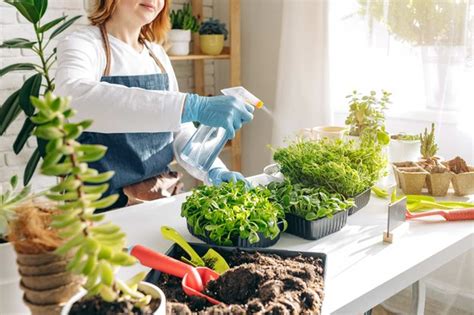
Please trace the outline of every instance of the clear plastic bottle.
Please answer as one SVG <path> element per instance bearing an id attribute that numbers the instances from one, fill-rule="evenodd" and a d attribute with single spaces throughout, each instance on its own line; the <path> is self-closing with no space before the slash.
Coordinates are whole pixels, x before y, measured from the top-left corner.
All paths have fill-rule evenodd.
<path id="1" fill-rule="evenodd" d="M 190 166 L 203 172 L 207 173 L 217 157 L 221 152 L 227 141 L 225 134 L 226 132 L 224 128 L 212 127 L 201 124 L 193 135 L 185 145 L 179 157 Z M 233 96 L 241 99 L 249 104 L 259 108 L 263 107 L 263 102 L 261 101 L 244 88 L 239 86 L 221 90 L 222 94 Z"/>

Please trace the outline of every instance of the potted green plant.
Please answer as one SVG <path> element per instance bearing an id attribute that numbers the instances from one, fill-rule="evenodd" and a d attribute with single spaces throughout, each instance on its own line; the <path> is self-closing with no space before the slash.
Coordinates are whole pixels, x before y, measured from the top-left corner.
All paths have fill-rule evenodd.
<path id="1" fill-rule="evenodd" d="M 211 55 L 218 55 L 222 52 L 224 45 L 224 41 L 227 39 L 228 33 L 225 23 L 222 23 L 217 19 L 210 18 L 208 21 L 203 22 L 199 30 L 200 38 L 200 44 L 201 50 L 204 54 Z"/>
<path id="2" fill-rule="evenodd" d="M 349 99 L 349 114 L 345 122 L 349 127 L 349 131 L 348 135 L 354 137 L 359 137 L 360 141 L 365 142 L 378 143 L 382 145 L 387 145 L 391 139 L 385 130 L 385 117 L 384 112 L 391 100 L 389 100 L 391 93 L 382 90 L 382 97 L 378 99 L 375 91 L 371 91 L 369 95 L 362 96 L 355 89 L 352 94 L 345 97 Z"/>
<path id="3" fill-rule="evenodd" d="M 386 161 L 378 145 L 358 145 L 352 141 L 346 142 L 340 139 L 334 140 L 309 141 L 298 139 L 284 148 L 274 150 L 273 157 L 280 167 L 282 174 L 294 184 L 300 183 L 307 187 L 324 187 L 328 192 L 341 194 L 347 198 L 354 198 L 357 207 L 350 210 L 350 215 L 366 205 L 370 197 L 370 189 L 384 173 Z"/>
<path id="4" fill-rule="evenodd" d="M 218 186 L 200 186 L 194 189 L 191 195 L 187 197 L 181 208 L 181 216 L 186 218 L 189 232 L 207 243 L 225 246 L 236 246 L 245 248 L 252 247 L 267 247 L 275 244 L 278 240 L 281 232 L 286 229 L 286 223 L 282 209 L 269 201 L 270 191 L 263 187 L 247 188 L 244 182 L 240 181 L 236 183 L 231 182 L 222 184 Z"/>
<path id="5" fill-rule="evenodd" d="M 188 2 L 187 4 L 183 4 L 183 8 L 176 11 L 172 10 L 170 14 L 171 25 L 171 29 L 168 35 L 168 39 L 171 46 L 167 52 L 171 55 L 188 55 L 190 51 L 189 46 L 191 39 L 191 32 L 197 32 L 199 29 L 199 22 L 197 18 L 192 14 L 192 10 L 191 6 Z"/>
<path id="6" fill-rule="evenodd" d="M 453 187 L 456 195 L 461 196 L 472 194 L 474 194 L 474 166 L 470 165 L 467 165 L 466 161 L 460 157 L 455 157 L 454 159 L 447 161 L 443 163 L 453 175 L 452 180 Z"/>
<path id="7" fill-rule="evenodd" d="M 419 165 L 429 173 L 426 183 L 430 194 L 434 196 L 445 196 L 447 193 L 453 175 L 444 165 L 440 163 L 440 158 L 436 156 L 438 150 L 438 146 L 435 142 L 435 124 L 432 123 L 430 133 L 425 127 L 424 133 L 420 135 L 421 147 L 420 151 L 422 158 L 418 163 Z"/>
<path id="8" fill-rule="evenodd" d="M 338 231 L 346 224 L 349 210 L 354 204 L 353 199 L 347 199 L 340 194 L 328 192 L 325 188 L 319 187 L 306 187 L 301 184 L 293 184 L 287 179 L 282 182 L 270 182 L 267 187 L 271 192 L 271 196 L 270 200 L 275 203 L 283 209 L 288 225 L 286 232 L 299 236 L 306 239 L 316 240 Z"/>
<path id="9" fill-rule="evenodd" d="M 19 154 L 23 149 L 27 141 L 32 135 L 35 124 L 31 121 L 31 117 L 35 114 L 35 109 L 30 100 L 30 96 L 34 96 L 43 95 L 49 91 L 53 91 L 55 87 L 53 78 L 50 71 L 56 60 L 56 50 L 51 48 L 51 41 L 72 25 L 80 16 L 75 16 L 71 18 L 64 16 L 59 17 L 48 22 L 43 23 L 42 19 L 47 10 L 48 0 L 7 0 L 4 2 L 15 7 L 18 12 L 33 26 L 35 39 L 15 38 L 3 41 L 0 48 L 13 49 L 20 49 L 32 51 L 39 59 L 39 63 L 34 63 L 28 62 L 12 64 L 0 69 L 0 78 L 8 73 L 18 71 L 33 71 L 34 73 L 23 83 L 22 87 L 17 90 L 6 99 L 0 109 L 0 136 L 5 133 L 21 112 L 26 116 L 22 127 L 13 145 L 13 150 L 15 154 Z M 25 169 L 23 179 L 24 185 L 28 184 L 32 177 L 41 157 L 38 147 L 32 154 L 30 159 Z"/>
<path id="10" fill-rule="evenodd" d="M 389 152 L 389 158 L 390 162 L 415 161 L 418 159 L 421 145 L 419 135 L 413 135 L 402 133 L 390 135 Z"/>
<path id="11" fill-rule="evenodd" d="M 137 261 L 122 250 L 126 246 L 125 235 L 118 226 L 111 223 L 103 223 L 105 215 L 93 213 L 98 209 L 110 206 L 117 199 L 116 194 L 102 199 L 102 193 L 108 189 L 107 181 L 113 176 L 113 172 L 100 173 L 88 167 L 88 163 L 102 158 L 106 151 L 106 147 L 98 145 L 82 145 L 75 140 L 90 126 L 93 121 L 88 120 L 77 123 L 67 122 L 75 115 L 75 111 L 69 105 L 69 99 L 55 97 L 48 92 L 43 99 L 31 97 L 32 104 L 38 111 L 31 119 L 36 125 L 33 132 L 37 137 L 46 141 L 46 154 L 40 168 L 42 174 L 49 176 L 58 176 L 63 179 L 45 193 L 49 204 L 40 207 L 37 201 L 20 205 L 16 210 L 17 217 L 12 222 L 12 230 L 9 237 L 17 253 L 17 259 L 22 279 L 21 286 L 25 293 L 24 300 L 34 314 L 57 314 L 68 300 L 79 305 L 71 308 L 71 314 L 81 313 L 78 309 L 85 309 L 87 314 L 99 311 L 107 312 L 112 309 L 123 314 L 133 310 L 140 314 L 165 313 L 165 297 L 158 288 L 140 282 L 146 274 L 139 274 L 127 283 L 115 278 L 114 272 L 118 267 L 132 265 Z M 75 295 L 81 285 L 86 289 Z M 25 248 L 31 251 L 25 255 Z"/>

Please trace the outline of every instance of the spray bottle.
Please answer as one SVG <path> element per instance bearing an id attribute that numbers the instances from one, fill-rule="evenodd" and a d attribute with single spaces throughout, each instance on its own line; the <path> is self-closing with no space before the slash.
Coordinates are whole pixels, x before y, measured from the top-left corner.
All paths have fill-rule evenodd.
<path id="1" fill-rule="evenodd" d="M 225 129 L 220 127 L 211 127 L 201 124 L 193 135 L 185 145 L 179 157 L 190 166 L 204 173 L 207 173 L 217 157 L 221 152 L 227 141 Z M 260 109 L 264 103 L 244 88 L 240 86 L 221 90 L 222 94 L 236 97 L 253 106 Z"/>

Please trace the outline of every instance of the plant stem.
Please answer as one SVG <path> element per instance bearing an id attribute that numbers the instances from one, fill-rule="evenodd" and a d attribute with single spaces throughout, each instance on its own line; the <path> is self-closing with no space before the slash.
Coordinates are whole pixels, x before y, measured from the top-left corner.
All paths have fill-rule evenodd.
<path id="1" fill-rule="evenodd" d="M 39 24 L 40 23 L 35 23 L 34 26 L 35 31 L 38 43 L 38 47 L 37 54 L 39 57 L 41 61 L 43 72 L 44 73 L 42 73 L 45 78 L 47 83 L 47 87 L 45 93 L 43 94 L 45 94 L 50 91 L 54 91 L 54 86 L 51 80 L 48 72 L 49 68 L 44 57 L 43 36 L 43 35 L 38 32 Z"/>

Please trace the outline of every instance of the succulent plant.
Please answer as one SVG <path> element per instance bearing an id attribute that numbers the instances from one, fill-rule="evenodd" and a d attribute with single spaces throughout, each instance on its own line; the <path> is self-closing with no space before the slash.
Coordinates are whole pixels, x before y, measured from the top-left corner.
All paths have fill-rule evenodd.
<path id="1" fill-rule="evenodd" d="M 197 18 L 192 14 L 192 10 L 190 4 L 184 4 L 182 9 L 176 10 L 178 11 L 172 10 L 170 16 L 171 24 L 173 29 L 191 30 L 191 32 L 197 32 L 199 29 L 199 22 Z"/>
<path id="2" fill-rule="evenodd" d="M 57 229 L 59 236 L 65 240 L 64 244 L 56 250 L 56 254 L 63 255 L 73 252 L 73 257 L 68 265 L 68 269 L 84 276 L 87 280 L 84 286 L 90 296 L 99 295 L 104 301 L 117 301 L 128 300 L 138 306 L 147 305 L 152 298 L 136 291 L 137 283 L 144 277 L 143 273 L 136 276 L 128 284 L 114 277 L 114 271 L 121 266 L 134 265 L 137 260 L 122 250 L 126 244 L 125 236 L 120 227 L 112 223 L 104 223 L 104 214 L 94 214 L 95 210 L 108 207 L 116 201 L 118 196 L 114 195 L 102 198 L 102 194 L 108 189 L 107 181 L 113 176 L 114 172 L 110 171 L 102 173 L 88 167 L 88 162 L 96 161 L 102 158 L 106 152 L 107 148 L 100 145 L 84 145 L 76 141 L 80 134 L 92 124 L 92 120 L 87 120 L 76 123 L 68 122 L 75 114 L 75 110 L 69 106 L 70 98 L 54 97 L 51 93 L 47 93 L 43 99 L 32 97 L 32 103 L 38 111 L 31 119 L 37 126 L 33 132 L 36 136 L 47 141 L 46 154 L 40 169 L 42 174 L 50 176 L 58 176 L 62 178 L 60 183 L 52 187 L 46 195 L 49 199 L 58 203 L 57 207 L 62 213 L 53 216 L 51 227 Z"/>
<path id="3" fill-rule="evenodd" d="M 6 190 L 6 192 L 0 195 L 0 238 L 4 238 L 8 233 L 8 226 L 10 221 L 14 219 L 15 215 L 15 207 L 21 202 L 29 195 L 30 191 L 30 186 L 26 186 L 17 192 L 16 190 L 18 182 L 17 176 L 15 174 L 10 180 L 10 188 Z"/>
<path id="4" fill-rule="evenodd" d="M 435 142 L 434 129 L 435 131 L 435 125 L 436 124 L 432 123 L 430 132 L 429 134 L 427 128 L 425 128 L 424 133 L 420 135 L 421 145 L 420 152 L 422 156 L 425 160 L 430 161 L 432 160 L 437 161 L 434 158 L 438 150 L 438 146 Z"/>
<path id="5" fill-rule="evenodd" d="M 211 35 L 220 34 L 224 35 L 224 39 L 226 40 L 228 35 L 228 31 L 226 27 L 225 23 L 222 23 L 217 19 L 210 18 L 209 20 L 202 23 L 200 28 L 199 30 L 199 34 L 204 35 Z"/>

